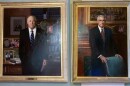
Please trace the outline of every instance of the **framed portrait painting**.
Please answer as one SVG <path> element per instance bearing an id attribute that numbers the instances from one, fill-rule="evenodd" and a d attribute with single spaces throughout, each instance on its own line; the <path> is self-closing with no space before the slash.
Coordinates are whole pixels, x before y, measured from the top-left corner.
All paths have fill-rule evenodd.
<path id="1" fill-rule="evenodd" d="M 127 19 L 127 15 L 126 8 L 124 7 L 89 7 L 88 10 L 89 10 L 88 13 L 89 11 L 88 16 L 88 22 L 91 23 L 96 23 L 96 18 L 99 14 L 103 14 L 105 16 L 107 24 L 108 23 L 122 23 L 126 21 Z"/>
<path id="2" fill-rule="evenodd" d="M 129 37 L 128 33 L 130 28 L 128 24 L 129 18 L 129 14 L 128 16 L 129 10 L 129 3 L 127 2 L 118 2 L 120 1 L 114 2 L 107 2 L 103 1 L 99 2 L 84 1 L 80 2 L 77 1 L 73 2 L 73 28 L 72 35 L 73 33 L 72 40 L 73 38 L 72 46 L 73 44 L 72 50 L 73 54 L 72 58 L 73 64 L 73 76 L 72 81 L 75 82 L 125 82 L 129 82 L 129 72 L 128 70 L 129 66 L 128 61 L 129 63 L 129 55 L 128 53 L 129 51 L 128 46 L 129 48 L 129 43 L 128 39 Z"/>
<path id="3" fill-rule="evenodd" d="M 24 27 L 25 29 L 25 17 L 11 17 L 10 22 L 10 35 L 19 35 L 20 33 L 20 29 L 21 31 Z"/>
<path id="4" fill-rule="evenodd" d="M 67 61 L 67 55 L 66 48 L 67 50 L 66 29 L 66 19 L 65 4 L 64 2 L 61 2 L 57 3 L 1 3 L 0 10 L 0 27 L 2 28 L 0 32 L 0 40 L 2 40 L 2 43 L 0 43 L 1 47 L 0 48 L 1 57 L 0 55 L 0 80 L 3 81 L 17 81 L 28 82 L 32 81 L 39 82 L 66 82 L 67 80 L 67 67 L 66 69 Z M 31 35 L 29 31 L 31 29 L 35 29 L 36 31 L 34 34 L 33 32 L 34 40 L 32 44 L 32 33 Z M 32 26 L 34 27 L 29 27 Z"/>

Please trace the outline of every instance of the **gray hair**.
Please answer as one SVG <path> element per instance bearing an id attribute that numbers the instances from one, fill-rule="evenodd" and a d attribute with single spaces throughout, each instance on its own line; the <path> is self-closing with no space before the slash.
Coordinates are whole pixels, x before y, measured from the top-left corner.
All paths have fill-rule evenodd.
<path id="1" fill-rule="evenodd" d="M 98 21 L 99 17 L 101 17 L 105 19 L 105 16 L 103 15 L 98 15 L 97 18 Z"/>
<path id="2" fill-rule="evenodd" d="M 27 21 L 29 17 L 33 17 L 36 23 L 37 20 L 35 16 L 34 15 L 30 15 L 27 17 Z"/>

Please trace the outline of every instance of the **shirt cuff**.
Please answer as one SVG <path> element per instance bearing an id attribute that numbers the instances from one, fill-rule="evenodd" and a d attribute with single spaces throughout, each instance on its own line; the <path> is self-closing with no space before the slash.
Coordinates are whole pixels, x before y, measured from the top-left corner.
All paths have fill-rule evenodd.
<path id="1" fill-rule="evenodd" d="M 101 54 L 96 58 L 100 58 L 102 55 Z"/>

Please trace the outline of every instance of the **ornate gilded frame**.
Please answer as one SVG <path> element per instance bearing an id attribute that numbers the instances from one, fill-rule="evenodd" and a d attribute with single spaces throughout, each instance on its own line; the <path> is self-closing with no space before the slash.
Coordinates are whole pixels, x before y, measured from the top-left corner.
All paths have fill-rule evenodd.
<path id="1" fill-rule="evenodd" d="M 78 21 L 79 23 L 78 19 L 79 17 L 78 18 L 79 11 L 78 13 L 78 8 L 82 7 L 86 8 L 84 7 L 89 7 L 87 8 L 92 7 L 126 7 L 127 9 L 127 49 L 128 51 L 124 51 L 127 52 L 128 52 L 127 56 L 128 60 L 127 62 L 129 63 L 130 59 L 128 58 L 129 56 L 129 49 L 128 49 L 129 45 L 129 41 L 130 35 L 128 34 L 129 32 L 129 28 L 130 30 L 129 24 L 128 22 L 130 21 L 129 12 L 130 7 L 129 6 L 129 2 L 125 1 L 127 2 L 117 1 L 107 1 L 109 2 L 105 1 L 75 1 L 73 2 L 72 17 L 73 15 L 72 20 L 72 82 L 76 83 L 87 82 L 124 82 L 128 83 L 129 81 L 129 64 L 126 65 L 128 65 L 128 76 L 126 77 L 102 77 L 86 76 L 82 75 L 84 76 L 79 76 L 78 73 L 79 69 L 78 71 L 78 67 L 82 67 L 83 66 L 78 66 L 78 57 L 79 59 L 78 54 L 79 54 L 78 47 L 79 43 L 78 45 L 78 35 L 79 37 L 78 32 L 79 34 L 78 30 L 79 32 L 78 26 L 79 25 Z M 83 22 L 91 24 L 95 24 L 95 22 L 90 21 L 88 22 L 89 18 L 88 21 L 86 17 L 85 17 L 87 21 L 84 21 Z M 86 16 L 90 12 L 86 13 L 87 14 L 82 16 Z M 87 46 L 86 48 L 88 48 Z"/>
<path id="2" fill-rule="evenodd" d="M 8 3 L 8 2 L 6 3 L 1 3 L 0 6 L 0 28 L 1 26 L 0 33 L 0 41 L 1 39 L 0 46 L 0 81 L 7 81 L 11 82 L 9 81 L 18 82 L 66 82 L 67 80 L 67 52 L 66 53 L 67 49 L 67 37 L 66 33 L 67 35 L 66 20 L 66 7 L 65 2 L 58 2 L 56 3 L 52 2 L 48 3 L 44 2 L 36 2 L 38 3 L 30 2 L 25 3 L 23 2 L 24 3 L 18 2 L 12 2 Z M 61 23 L 60 21 L 61 31 L 61 41 L 60 39 L 61 47 L 61 61 L 60 59 L 61 67 L 60 65 L 61 69 L 61 75 L 55 76 L 56 75 L 52 76 L 29 76 L 9 75 L 3 75 L 3 48 L 4 26 L 4 9 L 9 8 L 56 8 L 54 7 L 59 7 L 60 9 L 60 15 Z"/>

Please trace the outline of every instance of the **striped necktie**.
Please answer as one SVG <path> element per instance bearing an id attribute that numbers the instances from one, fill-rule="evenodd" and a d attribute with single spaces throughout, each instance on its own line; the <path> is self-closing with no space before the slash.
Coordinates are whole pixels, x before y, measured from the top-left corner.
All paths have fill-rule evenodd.
<path id="1" fill-rule="evenodd" d="M 101 29 L 101 35 L 104 42 L 105 40 L 105 38 L 104 29 Z"/>
<path id="2" fill-rule="evenodd" d="M 32 29 L 31 34 L 31 39 L 30 40 L 32 46 L 34 42 L 34 34 Z"/>

